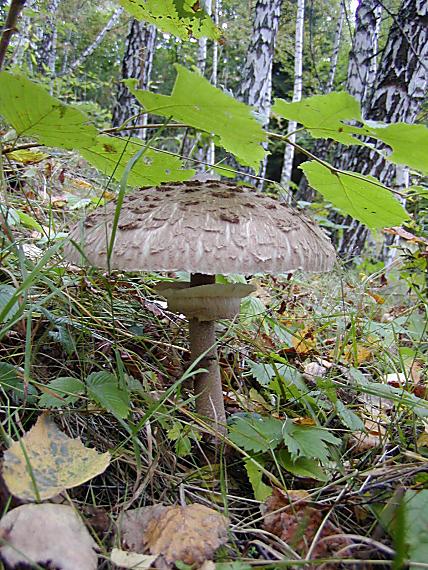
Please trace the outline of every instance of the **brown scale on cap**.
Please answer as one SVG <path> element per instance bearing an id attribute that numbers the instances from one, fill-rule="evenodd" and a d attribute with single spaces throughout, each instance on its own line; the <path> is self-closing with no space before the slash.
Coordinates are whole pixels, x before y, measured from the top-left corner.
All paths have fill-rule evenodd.
<path id="1" fill-rule="evenodd" d="M 316 272 L 326 271 L 332 268 L 336 256 L 329 239 L 316 224 L 289 206 L 245 187 L 236 187 L 233 183 L 216 181 L 195 181 L 165 184 L 159 188 L 145 189 L 126 197 L 120 215 L 110 267 L 122 270 L 143 271 L 184 271 L 211 275 L 237 273 L 245 274 L 262 273 L 276 274 L 298 269 Z M 100 208 L 71 232 L 71 238 L 81 246 L 91 264 L 106 267 L 105 255 L 100 256 L 100 251 L 106 251 L 106 234 L 108 240 L 116 206 L 114 202 Z M 79 263 L 80 255 L 75 247 L 70 243 L 66 248 L 66 255 L 72 262 Z"/>

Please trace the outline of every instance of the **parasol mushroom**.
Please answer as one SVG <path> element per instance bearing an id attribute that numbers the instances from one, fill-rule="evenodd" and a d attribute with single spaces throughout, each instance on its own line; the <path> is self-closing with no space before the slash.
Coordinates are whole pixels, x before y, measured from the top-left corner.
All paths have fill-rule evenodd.
<path id="1" fill-rule="evenodd" d="M 226 420 L 215 336 L 215 321 L 224 318 L 233 318 L 239 313 L 240 301 L 255 289 L 251 285 L 237 284 L 215 284 L 215 275 L 267 273 L 276 274 L 299 269 L 314 272 L 329 271 L 335 262 L 335 253 L 329 239 L 316 224 L 289 206 L 254 190 L 231 183 L 211 180 L 166 184 L 126 196 L 121 209 L 113 249 L 109 264 L 107 252 L 116 206 L 113 202 L 91 214 L 71 231 L 71 241 L 66 247 L 66 257 L 75 264 L 82 264 L 81 248 L 87 261 L 95 266 L 130 271 L 185 271 L 191 274 L 190 283 L 163 284 L 158 289 L 167 300 L 170 310 L 182 313 L 188 317 L 190 325 L 190 346 L 192 362 L 200 358 L 199 366 L 207 371 L 198 374 L 195 380 L 196 412 L 213 422 L 219 431 L 224 433 Z"/>

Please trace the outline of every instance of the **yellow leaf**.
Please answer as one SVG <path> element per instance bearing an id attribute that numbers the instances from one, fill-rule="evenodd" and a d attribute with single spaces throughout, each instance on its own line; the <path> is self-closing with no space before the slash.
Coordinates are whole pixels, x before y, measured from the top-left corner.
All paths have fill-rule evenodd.
<path id="1" fill-rule="evenodd" d="M 25 150 L 24 149 L 20 150 L 14 151 L 7 153 L 7 157 L 12 160 L 19 163 L 24 164 L 34 164 L 39 162 L 49 157 L 49 155 L 43 152 L 37 151 Z"/>
<path id="2" fill-rule="evenodd" d="M 373 356 L 373 351 L 367 347 L 363 345 L 357 345 L 356 351 L 353 346 L 347 346 L 344 350 L 344 358 L 347 362 L 355 365 L 356 366 L 368 361 L 372 360 Z"/>
<path id="3" fill-rule="evenodd" d="M 295 333 L 292 339 L 293 346 L 298 354 L 303 355 L 313 351 L 316 349 L 317 343 L 314 328 L 312 327 L 305 327 L 305 328 Z"/>
<path id="4" fill-rule="evenodd" d="M 3 477 L 10 492 L 17 497 L 26 500 L 42 500 L 50 498 L 69 488 L 78 486 L 105 471 L 110 461 L 110 453 L 99 454 L 96 450 L 85 448 L 80 439 L 74 439 L 70 438 L 60 431 L 48 414 L 41 414 L 33 428 L 22 438 L 13 444 L 4 454 Z"/>

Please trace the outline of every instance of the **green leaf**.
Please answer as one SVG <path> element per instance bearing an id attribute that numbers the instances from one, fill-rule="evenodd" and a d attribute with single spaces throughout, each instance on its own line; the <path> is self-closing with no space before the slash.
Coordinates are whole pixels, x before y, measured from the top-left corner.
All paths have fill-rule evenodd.
<path id="1" fill-rule="evenodd" d="M 208 37 L 214 40 L 220 39 L 221 35 L 220 30 L 216 27 L 211 19 L 200 6 L 200 3 L 195 0 L 119 0 L 121 5 L 133 16 L 139 20 L 144 20 L 153 24 L 161 30 L 183 39 L 194 38 Z"/>
<path id="2" fill-rule="evenodd" d="M 360 105 L 354 97 L 345 92 L 334 92 L 327 95 L 318 95 L 303 99 L 301 101 L 288 103 L 281 99 L 276 99 L 272 111 L 281 117 L 294 121 L 304 126 L 314 138 L 329 138 L 346 145 L 358 145 L 362 143 L 351 135 L 356 134 L 369 134 L 369 129 L 346 125 L 343 121 L 362 121 L 361 116 Z"/>
<path id="3" fill-rule="evenodd" d="M 274 418 L 266 417 L 249 416 L 251 417 L 237 417 L 230 428 L 229 437 L 235 444 L 247 451 L 260 452 L 264 452 L 275 448 L 282 441 L 282 434 L 283 422 Z"/>
<path id="4" fill-rule="evenodd" d="M 78 379 L 73 377 L 59 377 L 50 382 L 45 386 L 54 394 L 50 394 L 46 392 L 42 394 L 39 400 L 39 406 L 46 408 L 59 408 L 71 405 L 79 399 L 80 395 L 84 393 L 85 387 L 83 383 Z"/>
<path id="5" fill-rule="evenodd" d="M 301 457 L 317 459 L 322 463 L 327 463 L 330 455 L 328 445 L 339 445 L 341 440 L 332 435 L 328 430 L 313 426 L 305 426 L 296 424 L 291 421 L 285 423 L 284 436 L 284 442 L 290 453 L 293 461 Z"/>
<path id="6" fill-rule="evenodd" d="M 298 477 L 307 477 L 322 481 L 328 481 L 330 476 L 321 468 L 317 460 L 305 457 L 300 457 L 294 460 L 293 460 L 290 452 L 285 449 L 280 449 L 276 455 L 278 463 L 285 469 L 292 474 Z"/>
<path id="7" fill-rule="evenodd" d="M 129 394 L 123 390 L 119 389 L 116 377 L 110 373 L 101 371 L 90 374 L 87 378 L 86 382 L 89 396 L 104 408 L 120 418 L 126 418 L 129 412 Z"/>
<path id="8" fill-rule="evenodd" d="M 44 231 L 44 230 L 40 223 L 33 217 L 24 212 L 20 210 L 16 210 L 16 212 L 22 225 L 28 228 L 35 230 L 43 235 Z"/>
<path id="9" fill-rule="evenodd" d="M 262 480 L 263 472 L 257 464 L 256 462 L 251 459 L 245 461 L 245 467 L 250 483 L 251 483 L 255 499 L 263 503 L 272 493 L 272 488 L 264 483 Z M 258 457 L 256 461 L 260 463 L 260 459 Z"/>
<path id="10" fill-rule="evenodd" d="M 0 286 L 0 323 L 5 323 L 13 319 L 15 315 L 19 310 L 19 305 L 18 301 L 12 302 L 16 297 L 16 288 L 10 285 L 4 284 Z"/>
<path id="11" fill-rule="evenodd" d="M 404 529 L 404 537 L 408 552 L 408 558 L 413 562 L 425 563 L 428 556 L 428 535 L 427 531 L 428 525 L 428 490 L 425 489 L 420 491 L 406 490 L 403 500 L 405 526 Z M 410 563 L 409 566 L 410 570 L 416 570 L 417 566 Z"/>
<path id="12" fill-rule="evenodd" d="M 409 217 L 402 205 L 395 199 L 389 190 L 378 182 L 375 178 L 354 173 L 340 173 L 334 172 L 329 168 L 315 161 L 307 161 L 300 166 L 307 178 L 310 185 L 319 192 L 335 206 L 345 213 L 360 221 L 370 228 L 381 228 L 399 225 Z"/>
<path id="13" fill-rule="evenodd" d="M 415 125 L 403 123 L 396 124 L 391 124 L 385 127 L 377 128 L 372 128 L 371 131 L 376 137 L 391 147 L 393 152 L 388 156 L 388 160 L 394 163 L 406 165 L 428 175 L 428 128 L 423 125 Z"/>
<path id="14" fill-rule="evenodd" d="M 0 114 L 12 125 L 18 136 L 36 137 L 40 143 L 50 146 L 71 149 L 77 149 L 88 146 L 92 146 L 95 142 L 97 132 L 94 126 L 88 124 L 88 117 L 80 111 L 69 105 L 64 104 L 52 96 L 41 86 L 36 84 L 20 74 L 16 75 L 6 72 L 0 72 Z"/>
<path id="15" fill-rule="evenodd" d="M 252 108 L 236 100 L 211 84 L 197 72 L 192 72 L 176 63 L 177 77 L 171 96 L 161 95 L 141 90 L 135 89 L 135 80 L 128 80 L 124 82 L 147 112 L 154 114 L 172 118 L 218 137 L 217 143 L 229 152 L 235 155 L 242 164 L 258 168 L 260 162 L 264 157 L 266 153 L 261 144 L 266 140 L 266 134 L 252 114 Z"/>
<path id="16" fill-rule="evenodd" d="M 0 362 L 0 386 L 6 393 L 11 392 L 12 397 L 18 401 L 22 401 L 25 399 L 27 403 L 32 403 L 36 401 L 37 391 L 33 385 L 27 384 L 24 390 L 24 382 L 23 373 L 19 371 L 16 367 L 6 362 Z"/>
<path id="17" fill-rule="evenodd" d="M 365 427 L 363 422 L 353 411 L 348 408 L 339 400 L 337 400 L 335 406 L 336 404 L 336 410 L 338 415 L 341 419 L 344 425 L 352 431 L 365 431 Z"/>
<path id="18" fill-rule="evenodd" d="M 276 376 L 274 367 L 272 365 L 264 363 L 257 363 L 252 361 L 248 361 L 249 368 L 254 378 L 258 381 L 261 386 L 267 386 L 271 381 Z"/>
<path id="19" fill-rule="evenodd" d="M 142 148 L 142 140 L 135 138 L 127 140 L 122 140 L 118 138 L 102 135 L 97 138 L 96 145 L 79 151 L 84 158 L 108 177 L 112 176 L 119 182 L 130 159 Z M 127 181 L 129 186 L 155 186 L 163 182 L 188 180 L 194 174 L 194 170 L 182 170 L 182 163 L 179 158 L 148 148 L 130 171 Z"/>

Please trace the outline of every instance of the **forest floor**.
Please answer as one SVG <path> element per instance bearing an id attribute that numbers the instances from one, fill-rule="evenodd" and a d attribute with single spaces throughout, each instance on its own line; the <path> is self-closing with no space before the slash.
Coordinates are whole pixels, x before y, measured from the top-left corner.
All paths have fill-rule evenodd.
<path id="1" fill-rule="evenodd" d="M 400 254 L 388 271 L 337 267 L 333 273 L 321 276 L 293 274 L 276 277 L 253 276 L 257 291 L 244 302 L 239 319 L 218 325 L 218 343 L 229 431 L 217 446 L 212 443 L 212 428 L 193 413 L 193 400 L 181 386 L 190 365 L 186 319 L 170 312 L 153 287 L 159 280 L 184 277 L 111 273 L 70 266 L 61 257 L 61 241 L 73 221 L 96 203 L 101 183 L 91 174 L 74 176 L 81 167 L 72 157 L 67 165 L 54 160 L 27 167 L 7 191 L 7 228 L 3 228 L 0 275 L 0 394 L 3 451 L 19 438 L 23 459 L 18 467 L 10 465 L 11 452 L 6 453 L 0 501 L 2 514 L 33 500 L 74 506 L 97 543 L 99 568 L 114 568 L 122 549 L 161 556 L 127 568 L 169 567 L 242 570 L 251 567 L 288 568 L 404 568 L 411 557 L 410 568 L 427 568 L 428 452 L 426 382 L 427 360 L 427 303 L 417 287 L 410 287 L 407 260 Z M 123 512 L 152 506 L 159 537 L 146 521 L 137 533 L 122 526 Z M 76 438 L 97 451 L 104 468 L 90 469 Z M 60 430 L 66 448 L 60 461 L 51 443 L 53 430 Z M 41 483 L 40 496 L 34 496 L 34 480 L 42 470 L 51 478 Z M 196 503 L 216 512 L 189 509 Z M 60 541 L 60 536 L 47 533 L 48 542 Z M 176 511 L 159 509 L 159 505 L 181 507 Z M 39 432 L 24 436 L 37 423 Z M 20 482 L 16 491 L 10 473 Z"/>

